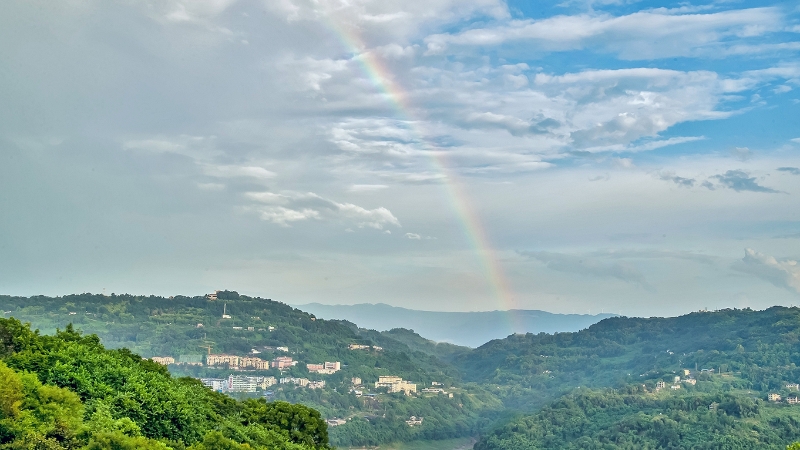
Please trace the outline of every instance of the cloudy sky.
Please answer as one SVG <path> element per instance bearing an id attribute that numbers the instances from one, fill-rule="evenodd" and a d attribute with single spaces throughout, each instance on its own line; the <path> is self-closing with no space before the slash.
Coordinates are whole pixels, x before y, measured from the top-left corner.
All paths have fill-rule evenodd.
<path id="1" fill-rule="evenodd" d="M 377 302 L 428 310 L 541 309 L 554 312 L 613 312 L 631 315 L 676 315 L 697 309 L 800 304 L 800 33 L 800 9 L 796 2 L 726 1 L 719 2 L 430 0 L 64 0 L 10 0 L 0 4 L 0 291 L 11 294 L 59 294 L 102 291 L 147 294 L 199 294 L 225 288 L 295 304 Z"/>

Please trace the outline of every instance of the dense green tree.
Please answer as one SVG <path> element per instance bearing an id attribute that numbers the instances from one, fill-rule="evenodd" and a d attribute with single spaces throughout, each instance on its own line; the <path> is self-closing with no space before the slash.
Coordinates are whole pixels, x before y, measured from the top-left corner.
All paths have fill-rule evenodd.
<path id="1" fill-rule="evenodd" d="M 182 449 L 192 445 L 197 449 L 329 449 L 326 424 L 318 412 L 304 406 L 260 401 L 238 402 L 208 389 L 195 380 L 173 378 L 164 367 L 142 358 L 125 349 L 107 350 L 101 345 L 97 336 L 80 334 L 70 327 L 51 336 L 41 335 L 14 319 L 0 319 L 0 348 L 4 349 L 0 363 L 0 448 L 72 449 L 85 447 L 89 449 Z"/>

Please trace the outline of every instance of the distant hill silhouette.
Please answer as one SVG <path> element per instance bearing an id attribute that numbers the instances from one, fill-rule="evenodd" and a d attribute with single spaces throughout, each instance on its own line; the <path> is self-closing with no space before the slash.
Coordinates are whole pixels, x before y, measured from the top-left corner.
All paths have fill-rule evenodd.
<path id="1" fill-rule="evenodd" d="M 476 312 L 440 312 L 415 310 L 383 304 L 329 305 L 311 303 L 295 306 L 320 318 L 345 320 L 355 323 L 360 327 L 382 331 L 398 328 L 411 329 L 425 338 L 440 342 L 445 342 L 472 347 L 477 347 L 491 340 L 505 337 L 515 332 L 546 333 L 578 331 L 615 314 L 598 314 L 594 315 L 576 314 L 558 314 L 535 310 L 494 311 Z M 514 315 L 514 321 L 521 329 L 511 330 L 510 316 Z"/>

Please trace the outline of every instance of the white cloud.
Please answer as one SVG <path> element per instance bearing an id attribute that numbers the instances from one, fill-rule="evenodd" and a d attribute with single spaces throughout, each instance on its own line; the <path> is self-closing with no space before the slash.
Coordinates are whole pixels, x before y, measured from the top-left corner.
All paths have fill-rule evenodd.
<path id="1" fill-rule="evenodd" d="M 382 184 L 352 184 L 348 189 L 348 191 L 353 192 L 371 192 L 383 190 L 389 187 L 388 185 Z"/>
<path id="2" fill-rule="evenodd" d="M 779 43 L 744 44 L 731 45 L 719 51 L 716 57 L 740 55 L 758 55 L 762 57 L 771 53 L 778 54 L 784 54 L 788 52 L 800 50 L 800 42 L 783 42 Z"/>
<path id="3" fill-rule="evenodd" d="M 207 175 L 216 177 L 227 178 L 241 177 L 259 179 L 263 180 L 273 178 L 277 175 L 275 173 L 262 167 L 254 166 L 220 165 L 204 165 L 204 171 Z"/>
<path id="4" fill-rule="evenodd" d="M 769 282 L 774 285 L 800 294 L 800 266 L 796 260 L 787 259 L 779 260 L 772 256 L 761 253 L 749 248 L 745 249 L 745 255 L 740 264 L 733 266 L 738 270 L 752 274 Z"/>
<path id="5" fill-rule="evenodd" d="M 642 59 L 713 54 L 708 50 L 725 39 L 759 36 L 768 32 L 780 30 L 782 21 L 780 11 L 774 8 L 754 8 L 705 14 L 672 14 L 662 10 L 642 11 L 618 17 L 605 14 L 595 15 L 559 16 L 538 20 L 516 20 L 494 27 L 473 29 L 453 34 L 440 34 L 429 36 L 426 40 L 428 54 L 441 54 L 450 46 L 495 46 L 514 41 L 534 41 L 539 51 L 554 51 L 575 50 L 595 46 L 614 53 L 625 59 Z"/>
<path id="6" fill-rule="evenodd" d="M 385 172 L 378 174 L 386 179 L 402 183 L 413 184 L 421 184 L 436 183 L 444 181 L 446 177 L 444 173 L 424 172 Z"/>
<path id="7" fill-rule="evenodd" d="M 741 161 L 746 161 L 752 157 L 753 153 L 749 148 L 745 147 L 736 147 L 731 150 L 731 155 L 735 158 Z"/>
<path id="8" fill-rule="evenodd" d="M 632 159 L 628 158 L 615 158 L 612 160 L 612 164 L 616 167 L 623 169 L 630 169 L 635 167 L 634 163 L 633 163 Z"/>
<path id="9" fill-rule="evenodd" d="M 262 219 L 283 226 L 287 226 L 292 222 L 314 219 L 321 220 L 326 219 L 352 222 L 361 228 L 367 227 L 381 230 L 390 225 L 400 227 L 400 222 L 389 210 L 383 207 L 368 209 L 349 203 L 341 203 L 330 200 L 311 192 L 283 191 L 279 193 L 267 192 L 248 192 L 244 194 L 246 198 L 255 202 L 246 208 L 257 212 Z"/>
<path id="10" fill-rule="evenodd" d="M 472 113 L 468 115 L 465 121 L 465 125 L 475 128 L 497 128 L 504 129 L 513 135 L 517 136 L 531 133 L 532 124 L 516 117 L 488 112 L 481 113 Z"/>
<path id="11" fill-rule="evenodd" d="M 307 90 L 315 92 L 320 92 L 324 83 L 332 79 L 334 75 L 346 72 L 351 61 L 350 59 L 338 59 L 326 58 L 318 59 L 310 57 L 305 57 L 294 59 L 286 59 L 278 63 L 278 67 L 288 75 L 283 80 L 289 85 L 300 91 Z"/>
<path id="12" fill-rule="evenodd" d="M 384 177 L 404 178 L 404 173 L 422 173 L 430 163 L 431 150 L 441 146 L 452 169 L 471 174 L 512 173 L 549 167 L 548 161 L 575 149 L 597 152 L 640 152 L 706 139 L 702 136 L 677 136 L 662 138 L 660 134 L 681 122 L 724 119 L 738 112 L 726 106 L 727 98 L 763 84 L 773 77 L 787 77 L 794 73 L 789 66 L 772 71 L 751 71 L 738 78 L 724 78 L 711 71 L 688 72 L 650 68 L 636 68 L 612 70 L 590 70 L 560 74 L 534 73 L 524 64 L 495 67 L 419 67 L 402 75 L 410 86 L 406 96 L 421 106 L 430 105 L 428 120 L 416 120 L 352 116 L 327 126 L 330 140 L 341 152 L 333 165 L 358 173 L 372 173 Z M 342 102 L 352 109 L 369 108 L 368 103 L 358 99 L 364 85 L 350 79 L 351 85 L 338 85 L 321 91 L 329 103 Z M 532 82 L 521 89 L 508 89 L 506 77 L 509 73 L 532 78 Z M 379 102 L 389 105 L 385 98 Z"/>
<path id="13" fill-rule="evenodd" d="M 170 11 L 166 16 L 167 19 L 178 22 L 185 21 L 189 21 L 212 18 L 220 14 L 233 4 L 239 0 L 178 0 L 165 2 Z"/>
<path id="14" fill-rule="evenodd" d="M 608 146 L 621 145 L 625 146 L 641 138 L 654 137 L 674 125 L 685 121 L 717 119 L 730 116 L 732 112 L 722 112 L 717 109 L 724 95 L 743 89 L 742 85 L 728 83 L 712 72 L 683 72 L 659 69 L 637 68 L 616 70 L 592 70 L 555 76 L 541 73 L 534 78 L 534 84 L 545 92 L 560 90 L 563 107 L 567 107 L 571 118 L 570 137 L 576 147 L 603 149 Z M 643 144 L 637 150 L 646 150 L 701 139 L 700 137 L 677 137 Z M 608 148 L 621 151 L 618 146 Z M 564 105 L 563 100 L 570 100 Z"/>
<path id="15" fill-rule="evenodd" d="M 660 139 L 648 141 L 625 148 L 624 151 L 649 151 L 668 146 L 703 140 L 706 138 L 702 136 L 679 136 L 677 137 L 673 137 L 666 139 Z"/>
<path id="16" fill-rule="evenodd" d="M 123 149 L 131 151 L 146 151 L 156 153 L 173 153 L 188 156 L 195 158 L 202 157 L 207 157 L 222 154 L 214 148 L 216 136 L 201 136 L 179 135 L 174 137 L 159 136 L 141 139 L 127 139 L 122 142 Z"/>
<path id="17" fill-rule="evenodd" d="M 367 41 L 379 44 L 396 40 L 404 41 L 416 35 L 422 28 L 431 23 L 450 23 L 474 17 L 483 17 L 501 19 L 509 16 L 506 5 L 501 0 L 357 0 L 345 2 L 334 0 L 324 0 L 309 2 L 302 0 L 264 0 L 267 7 L 282 14 L 288 21 L 318 21 L 327 26 L 333 27 L 335 32 L 345 34 L 352 38 L 353 33 L 359 32 Z"/>
<path id="18" fill-rule="evenodd" d="M 442 299 L 441 308 L 486 308 L 485 280 L 475 271 L 474 252 L 452 227 L 454 214 L 442 192 L 448 175 L 459 178 L 465 197 L 481 219 L 524 306 L 568 310 L 582 299 L 599 303 L 627 302 L 641 314 L 676 314 L 704 298 L 731 299 L 731 292 L 758 292 L 760 281 L 753 277 L 730 277 L 711 264 L 699 268 L 677 257 L 580 255 L 581 249 L 640 245 L 663 252 L 691 249 L 724 258 L 736 241 L 778 250 L 791 242 L 758 241 L 753 235 L 773 234 L 773 224 L 791 224 L 798 183 L 783 167 L 800 167 L 795 154 L 756 132 L 747 144 L 759 153 L 744 166 L 726 154 L 726 134 L 747 134 L 792 99 L 775 100 L 773 92 L 798 87 L 797 44 L 757 23 L 773 12 L 782 24 L 785 10 L 753 10 L 751 19 L 722 14 L 687 15 L 690 9 L 651 11 L 620 18 L 597 14 L 513 22 L 501 0 L 267 0 L 252 2 L 63 2 L 45 10 L 26 0 L 0 2 L 0 47 L 13 82 L 1 86 L 2 191 L 12 193 L 2 234 L 12 262 L 0 268 L 8 289 L 49 279 L 47 261 L 90 276 L 52 289 L 64 294 L 91 277 L 114 280 L 135 260 L 147 260 L 154 276 L 135 276 L 130 285 L 141 291 L 140 281 L 162 277 L 164 286 L 191 289 L 237 273 L 236 285 L 279 299 L 339 295 L 342 301 L 363 301 L 389 292 L 388 301 Z M 426 55 L 425 35 L 476 29 L 534 29 L 545 23 L 564 26 L 551 34 L 491 47 L 452 44 L 444 56 Z M 587 257 L 584 262 L 542 255 L 554 270 L 525 271 L 508 249 L 541 245 L 556 255 Z M 316 289 L 309 280 L 331 268 L 353 270 L 346 290 Z M 648 55 L 710 56 L 701 60 L 614 62 L 614 57 L 636 58 Z M 705 127 L 701 121 L 723 119 L 746 110 L 751 119 Z M 151 235 L 154 222 L 171 244 L 165 254 L 162 239 L 116 239 Z M 41 141 L 39 151 L 13 143 L 17 134 Z M 294 273 L 280 262 L 286 253 L 303 259 Z M 575 57 L 547 57 L 546 51 L 583 48 Z M 764 185 L 793 195 L 764 195 L 747 192 Z M 681 151 L 625 155 L 684 143 Z M 650 296 L 622 281 L 634 287 L 643 279 L 659 289 Z M 207 253 L 220 255 L 219 271 L 202 262 Z M 790 295 L 788 290 L 757 301 L 781 303 Z M 372 228 L 393 232 L 382 245 Z M 363 240 L 347 233 L 366 229 L 372 237 Z M 618 10 L 632 11 L 641 6 L 626 1 Z M 35 225 L 60 224 L 58 234 Z M 59 136 L 60 146 L 46 145 L 48 136 Z M 267 272 L 254 257 L 272 261 Z M 70 264 L 60 264 L 56 255 L 70 255 Z M 711 10 L 738 6 L 715 2 Z M 459 281 L 443 282 L 455 270 Z M 713 193 L 700 185 L 714 180 Z"/>
<path id="19" fill-rule="evenodd" d="M 420 234 L 416 233 L 405 233 L 404 237 L 405 237 L 410 240 L 435 240 L 438 238 L 431 236 L 424 236 Z"/>

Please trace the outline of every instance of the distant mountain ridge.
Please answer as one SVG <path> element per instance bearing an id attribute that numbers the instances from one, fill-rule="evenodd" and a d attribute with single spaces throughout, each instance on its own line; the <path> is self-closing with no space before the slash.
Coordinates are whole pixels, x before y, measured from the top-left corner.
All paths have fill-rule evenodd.
<path id="1" fill-rule="evenodd" d="M 537 310 L 485 311 L 479 312 L 446 312 L 415 310 L 383 304 L 327 305 L 315 303 L 294 306 L 321 318 L 346 320 L 355 323 L 360 327 L 383 331 L 399 328 L 411 329 L 425 338 L 439 342 L 446 342 L 475 348 L 494 339 L 504 338 L 516 332 L 529 333 L 540 333 L 571 332 L 578 331 L 609 317 L 616 317 L 616 314 L 560 314 Z M 522 328 L 514 330 L 511 325 L 511 316 L 516 326 Z"/>

